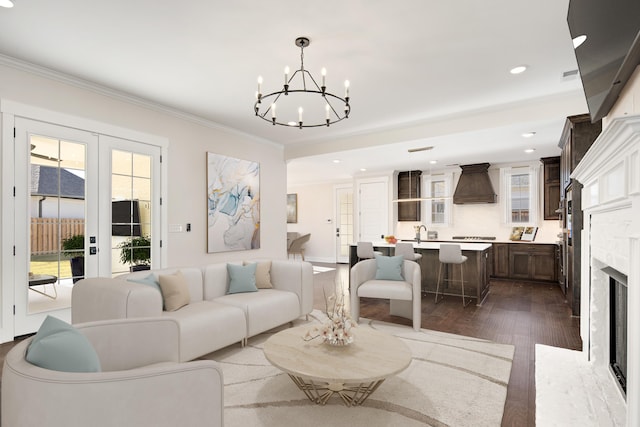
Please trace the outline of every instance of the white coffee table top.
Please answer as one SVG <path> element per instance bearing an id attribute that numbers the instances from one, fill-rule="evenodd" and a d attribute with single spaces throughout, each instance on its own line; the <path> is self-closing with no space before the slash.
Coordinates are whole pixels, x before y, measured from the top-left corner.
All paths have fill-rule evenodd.
<path id="1" fill-rule="evenodd" d="M 305 333 L 313 326 L 300 326 L 281 331 L 269 338 L 264 344 L 264 353 L 270 363 L 287 373 L 310 380 L 328 383 L 362 383 L 382 380 L 398 373 L 407 368 L 411 362 L 411 353 L 406 344 L 394 336 L 364 327 L 352 329 L 356 340 L 348 346 L 332 346 L 325 343 L 319 337 L 309 341 L 304 340 Z"/>

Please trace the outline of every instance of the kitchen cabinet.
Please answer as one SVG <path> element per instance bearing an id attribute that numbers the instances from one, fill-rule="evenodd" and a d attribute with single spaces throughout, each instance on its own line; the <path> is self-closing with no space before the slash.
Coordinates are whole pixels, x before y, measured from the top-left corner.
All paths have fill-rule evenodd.
<path id="1" fill-rule="evenodd" d="M 560 166 L 561 204 L 564 210 L 563 217 L 563 265 L 565 282 L 560 285 L 565 294 L 573 315 L 580 316 L 581 276 L 581 233 L 583 226 L 583 220 L 581 202 L 582 184 L 569 176 L 601 132 L 602 128 L 601 120 L 592 124 L 588 114 L 574 116 L 568 117 L 560 139 L 559 146 L 562 150 Z"/>
<path id="2" fill-rule="evenodd" d="M 493 270 L 492 277 L 496 278 L 518 280 L 543 281 L 557 281 L 558 275 L 558 256 L 557 252 L 558 248 L 556 244 L 522 243 L 515 243 L 494 243 L 492 248 L 493 256 Z"/>
<path id="3" fill-rule="evenodd" d="M 556 245 L 538 244 L 529 244 L 519 243 L 510 246 L 509 266 L 510 278 L 515 279 L 545 281 L 557 281 L 556 251 Z"/>
<path id="4" fill-rule="evenodd" d="M 545 220 L 557 220 L 559 216 L 558 210 L 561 198 L 560 193 L 560 165 L 561 159 L 560 155 L 555 157 L 540 158 L 543 165 L 544 209 L 543 213 Z"/>
<path id="5" fill-rule="evenodd" d="M 509 278 L 509 243 L 493 243 L 493 277 L 502 278 Z"/>
<path id="6" fill-rule="evenodd" d="M 398 200 L 414 198 L 419 198 L 421 193 L 421 171 L 418 170 L 414 171 L 404 171 L 398 173 Z M 416 201 L 412 202 L 397 202 L 398 214 L 398 221 L 421 221 L 420 201 Z"/>

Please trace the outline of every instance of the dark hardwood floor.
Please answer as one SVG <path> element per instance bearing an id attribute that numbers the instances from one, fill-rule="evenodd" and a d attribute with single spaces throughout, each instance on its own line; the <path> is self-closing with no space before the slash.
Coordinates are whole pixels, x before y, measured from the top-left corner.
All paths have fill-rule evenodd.
<path id="1" fill-rule="evenodd" d="M 506 400 L 502 426 L 535 426 L 535 344 L 542 344 L 576 350 L 580 350 L 582 346 L 579 330 L 579 318 L 571 317 L 571 312 L 559 287 L 553 284 L 513 281 L 493 280 L 491 284 L 490 293 L 480 307 L 472 303 L 463 309 L 461 298 L 449 297 L 435 305 L 433 294 L 422 295 L 422 328 L 485 339 L 516 346 Z M 348 284 L 348 265 L 317 264 L 337 267 L 336 271 L 314 275 L 314 307 L 324 310 L 323 288 L 330 294 L 335 283 Z M 374 299 L 363 299 L 361 303 L 361 316 L 411 326 L 410 320 L 389 315 L 389 301 Z"/>

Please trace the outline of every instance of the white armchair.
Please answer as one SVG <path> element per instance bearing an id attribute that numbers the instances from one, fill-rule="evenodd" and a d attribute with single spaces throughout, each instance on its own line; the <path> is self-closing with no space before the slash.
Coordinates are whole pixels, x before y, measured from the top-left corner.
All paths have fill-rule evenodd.
<path id="1" fill-rule="evenodd" d="M 173 319 L 147 318 L 109 320 L 74 325 L 91 343 L 99 357 L 102 372 L 82 373 L 61 372 L 41 368 L 28 362 L 24 357 L 32 338 L 19 342 L 6 356 L 2 375 L 1 408 L 2 425 L 15 427 L 28 426 L 144 426 L 223 426 L 223 383 L 222 372 L 216 362 L 208 360 L 179 363 L 179 326 Z"/>
<path id="2" fill-rule="evenodd" d="M 373 258 L 357 262 L 351 269 L 350 278 L 351 312 L 353 319 L 358 322 L 360 314 L 360 297 L 390 299 L 390 314 L 413 320 L 413 327 L 416 331 L 420 330 L 421 324 L 421 272 L 420 265 L 416 262 L 404 260 L 402 266 L 402 275 L 405 281 L 387 280 L 376 280 L 377 261 Z"/>

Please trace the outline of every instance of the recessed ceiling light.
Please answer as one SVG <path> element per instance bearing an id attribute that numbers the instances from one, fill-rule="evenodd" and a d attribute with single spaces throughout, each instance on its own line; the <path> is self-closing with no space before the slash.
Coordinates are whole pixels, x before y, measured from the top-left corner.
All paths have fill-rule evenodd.
<path id="1" fill-rule="evenodd" d="M 526 138 L 530 138 L 534 136 L 535 136 L 536 132 L 526 132 L 522 134 L 522 137 Z"/>
<path id="2" fill-rule="evenodd" d="M 0 0 L 0 7 L 11 8 L 15 5 L 14 4 L 11 0 Z"/>
<path id="3" fill-rule="evenodd" d="M 586 41 L 587 37 L 586 35 L 581 35 L 572 39 L 574 49 L 578 47 L 584 43 Z"/>
<path id="4" fill-rule="evenodd" d="M 335 159 L 334 158 L 333 163 L 337 164 L 341 162 L 339 159 Z"/>
<path id="5" fill-rule="evenodd" d="M 432 160 L 428 162 L 431 164 L 437 164 L 437 160 Z"/>
<path id="6" fill-rule="evenodd" d="M 529 148 L 524 150 L 526 154 L 527 153 L 531 153 L 535 152 L 535 149 L 533 148 Z"/>
<path id="7" fill-rule="evenodd" d="M 512 74 L 519 74 L 524 72 L 527 68 L 527 66 L 523 65 L 519 66 L 517 66 L 511 69 L 510 72 Z"/>
<path id="8" fill-rule="evenodd" d="M 363 172 L 364 172 L 368 170 L 365 168 L 360 168 L 360 171 Z"/>

